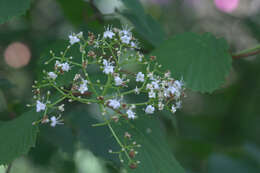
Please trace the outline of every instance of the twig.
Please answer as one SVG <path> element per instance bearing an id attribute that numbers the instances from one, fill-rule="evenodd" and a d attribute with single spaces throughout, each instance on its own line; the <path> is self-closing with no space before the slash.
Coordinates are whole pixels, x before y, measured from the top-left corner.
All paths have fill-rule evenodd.
<path id="1" fill-rule="evenodd" d="M 10 173 L 12 167 L 12 163 L 10 163 L 7 168 L 5 172 L 6 173 Z"/>
<path id="2" fill-rule="evenodd" d="M 260 45 L 255 46 L 257 47 L 247 49 L 240 52 L 236 54 L 233 54 L 232 57 L 233 59 L 237 59 L 244 58 L 252 56 L 259 54 L 260 54 Z"/>
<path id="3" fill-rule="evenodd" d="M 92 92 L 87 91 L 83 93 L 83 94 L 79 92 L 73 92 L 72 95 L 75 96 L 91 96 L 92 94 Z"/>
<path id="4" fill-rule="evenodd" d="M 256 51 L 243 54 L 233 55 L 232 56 L 233 59 L 237 59 L 242 58 L 253 56 L 259 54 L 260 54 L 260 50 Z"/>
<path id="5" fill-rule="evenodd" d="M 132 72 L 124 70 L 120 70 L 120 72 L 134 76 L 136 76 L 136 74 Z"/>

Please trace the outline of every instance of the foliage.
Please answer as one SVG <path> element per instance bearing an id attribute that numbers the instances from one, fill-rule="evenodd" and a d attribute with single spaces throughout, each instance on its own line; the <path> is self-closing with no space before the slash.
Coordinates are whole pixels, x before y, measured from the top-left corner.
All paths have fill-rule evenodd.
<path id="1" fill-rule="evenodd" d="M 0 141 L 1 139 L 0 150 L 1 155 L 0 158 L 0 164 L 7 164 L 14 160 L 16 158 L 22 155 L 27 154 L 30 148 L 35 146 L 37 133 L 38 133 L 38 127 L 32 125 L 33 121 L 35 121 L 37 117 L 36 118 L 35 113 L 32 109 L 32 111 L 25 113 L 19 117 L 9 122 L 0 122 Z"/>
<path id="2" fill-rule="evenodd" d="M 24 1 L 14 0 L 11 1 L 7 0 L 2 0 L 0 3 L 0 24 L 1 24 L 7 21 L 16 16 L 19 16 L 25 14 L 25 12 L 29 9 L 31 1 L 29 0 L 22 0 Z"/>
<path id="3" fill-rule="evenodd" d="M 73 172 L 78 171 L 78 163 L 75 157 L 80 149 L 88 149 L 96 156 L 102 159 L 101 163 L 105 165 L 107 172 L 142 172 L 161 173 L 206 172 L 212 173 L 219 172 L 260 172 L 259 109 L 259 69 L 260 64 L 259 60 L 246 61 L 242 59 L 250 55 L 258 55 L 260 47 L 244 50 L 234 56 L 231 52 L 242 45 L 232 42 L 235 37 L 246 42 L 246 38 L 239 35 L 232 36 L 233 28 L 218 26 L 230 35 L 207 33 L 196 33 L 198 25 L 202 25 L 206 21 L 210 23 L 215 22 L 211 14 L 205 20 L 198 21 L 192 10 L 183 8 L 186 2 L 178 0 L 165 5 L 168 1 L 160 1 L 154 0 L 144 6 L 139 0 L 121 0 L 123 7 L 116 6 L 114 11 L 108 14 L 103 13 L 102 8 L 99 1 L 93 1 L 77 0 L 72 2 L 68 0 L 57 0 L 50 4 L 46 1 L 14 0 L 10 1 L 2 0 L 0 4 L 0 22 L 1 26 L 0 31 L 0 51 L 5 50 L 8 44 L 14 41 L 24 42 L 31 50 L 33 57 L 30 63 L 27 67 L 17 70 L 7 67 L 5 63 L 0 64 L 0 101 L 6 104 L 0 109 L 0 165 L 6 165 L 12 163 L 18 157 L 25 156 L 31 163 L 44 168 L 51 168 L 53 172 Z M 115 77 L 131 76 L 131 74 L 122 74 L 116 66 L 116 74 L 110 75 L 110 84 L 105 85 L 109 75 L 103 73 L 103 57 L 112 56 L 113 52 L 120 59 L 129 59 L 144 54 L 146 61 L 145 67 L 137 63 L 127 62 L 121 68 L 135 75 L 140 71 L 144 73 L 149 65 L 159 67 L 154 72 L 158 76 L 168 74 L 165 70 L 170 70 L 173 77 L 184 82 L 185 87 L 189 89 L 184 93 L 183 107 L 175 113 L 173 118 L 169 113 L 159 111 L 151 115 L 145 114 L 145 107 L 141 107 L 134 112 L 138 119 L 124 119 L 123 115 L 127 110 L 119 108 L 123 116 L 117 110 L 107 107 L 115 89 L 124 92 L 131 91 L 124 101 L 131 103 L 145 103 L 141 106 L 148 106 L 145 101 L 150 91 L 145 89 L 141 95 L 135 95 L 133 90 L 136 86 L 134 77 L 129 77 L 130 82 L 123 80 L 129 88 L 115 86 Z M 94 83 L 98 94 L 102 93 L 102 86 L 107 87 L 103 103 L 99 100 L 97 105 L 103 105 L 108 113 L 105 120 L 102 115 L 105 111 L 93 105 L 87 105 L 91 99 L 96 101 L 96 95 L 86 96 L 79 95 L 71 92 L 72 82 L 78 72 L 83 76 L 84 55 L 93 51 L 97 57 L 96 62 L 100 68 L 90 68 L 89 75 L 91 81 L 101 80 L 101 84 Z M 84 45 L 91 37 L 90 31 L 96 34 L 101 34 L 98 38 L 102 40 L 104 27 L 110 31 L 110 27 L 122 28 L 121 23 L 128 25 L 135 37 L 131 37 L 130 41 L 134 41 L 135 45 L 125 46 L 122 54 L 117 54 L 116 50 L 110 51 L 108 47 L 104 46 L 98 49 Z M 27 111 L 24 104 L 31 102 L 30 86 L 33 79 L 47 81 L 56 86 L 43 98 L 42 90 L 36 99 L 46 106 L 52 108 L 45 112 Z M 242 26 L 252 31 L 248 34 L 252 40 L 260 40 L 259 19 L 258 13 L 243 18 L 232 15 L 218 14 L 217 23 L 224 19 L 229 23 L 239 20 Z M 74 44 L 64 50 L 70 40 L 64 35 L 80 36 L 72 33 L 72 29 L 83 32 L 86 38 L 80 38 L 83 44 Z M 68 73 L 61 70 L 60 64 L 64 63 L 72 56 L 74 64 Z M 157 100 L 151 98 L 148 102 L 153 104 L 155 109 L 159 109 Z M 54 72 L 58 77 L 53 80 L 47 78 L 49 72 Z M 18 74 L 23 73 L 27 76 L 16 83 Z M 34 94 L 38 92 L 37 87 L 42 83 L 34 82 Z M 64 112 L 57 110 L 61 104 L 66 104 Z M 54 121 L 51 117 L 55 117 L 54 128 L 46 126 Z M 54 58 L 48 64 L 43 65 L 49 57 Z M 12 18 L 21 16 L 14 23 L 10 22 Z M 55 60 L 61 61 L 54 71 Z M 64 121 L 59 119 L 62 112 Z M 81 80 L 76 85 L 85 84 Z M 73 102 L 69 105 L 65 98 Z M 106 39 L 101 45 L 109 43 Z M 90 92 L 94 89 L 87 85 Z M 134 143 L 134 152 L 130 146 Z M 163 69 L 159 68 L 160 64 L 164 65 Z M 177 102 L 171 102 L 175 107 Z M 173 111 L 169 105 L 168 111 Z M 31 5 L 32 9 L 26 14 Z M 113 39 L 111 45 L 116 44 Z M 59 122 L 65 125 L 58 126 Z M 126 108 L 131 108 L 129 103 Z M 31 106 L 35 107 L 34 102 Z"/>
<path id="4" fill-rule="evenodd" d="M 161 44 L 164 40 L 166 36 L 160 24 L 156 21 L 148 14 L 147 15 L 145 11 L 141 4 L 138 0 L 129 1 L 127 0 L 123 0 L 123 2 L 126 6 L 128 8 L 120 13 L 128 19 L 128 20 L 132 22 L 132 23 L 135 27 L 137 32 L 138 32 L 147 40 L 154 46 L 157 46 Z"/>
<path id="5" fill-rule="evenodd" d="M 168 40 L 153 52 L 153 54 L 158 56 L 160 61 L 166 68 L 171 69 L 172 73 L 179 79 L 183 78 L 186 82 L 186 86 L 191 89 L 195 91 L 206 92 L 212 92 L 220 87 L 225 81 L 226 77 L 229 73 L 231 66 L 232 59 L 229 53 L 229 48 L 225 40 L 216 38 L 212 35 L 208 33 L 200 35 L 193 33 L 185 33 L 183 34 L 177 35 L 172 38 Z M 170 59 L 171 63 L 167 63 Z"/>

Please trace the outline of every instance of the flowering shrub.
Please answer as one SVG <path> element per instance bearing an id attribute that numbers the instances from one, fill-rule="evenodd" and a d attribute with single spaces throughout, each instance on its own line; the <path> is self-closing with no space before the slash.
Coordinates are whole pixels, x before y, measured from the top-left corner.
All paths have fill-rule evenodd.
<path id="1" fill-rule="evenodd" d="M 251 158 L 252 151 L 257 151 L 258 134 L 256 121 L 259 116 L 257 75 L 259 71 L 257 58 L 247 61 L 241 59 L 260 54 L 260 45 L 233 54 L 231 52 L 247 45 L 258 38 L 257 14 L 239 14 L 246 19 L 231 31 L 238 32 L 248 39 L 241 39 L 238 33 L 235 39 L 230 35 L 231 46 L 220 36 L 230 30 L 230 26 L 238 17 L 216 12 L 233 13 L 238 7 L 240 0 L 216 0 L 197 5 L 195 1 L 187 0 L 182 3 L 178 1 L 160 0 L 141 1 L 135 0 L 122 0 L 118 3 L 107 3 L 115 12 L 104 11 L 104 6 L 95 1 L 69 1 L 57 0 L 58 6 L 46 1 L 35 1 L 32 6 L 30 0 L 3 0 L 0 10 L 0 24 L 5 23 L 1 29 L 1 39 L 0 50 L 4 52 L 2 57 L 6 62 L 1 64 L 0 84 L 0 173 L 3 165 L 8 165 L 5 172 L 23 172 L 17 168 L 11 169 L 12 165 L 17 165 L 15 159 L 28 153 L 29 164 L 45 170 L 40 172 L 85 172 L 86 160 L 82 156 L 90 156 L 88 150 L 102 160 L 100 165 L 106 172 L 165 173 L 206 172 L 213 172 L 221 168 L 220 172 L 247 170 L 259 170 L 254 159 L 246 160 L 241 157 Z M 116 26 L 120 25 L 118 21 L 132 25 L 141 42 L 134 37 L 131 29 L 127 27 L 120 28 L 106 27 L 102 34 L 96 35 L 82 32 L 70 34 L 67 40 L 59 40 L 68 29 L 86 28 L 97 32 L 103 29 L 108 22 Z M 199 20 L 205 21 L 216 34 L 187 32 L 187 28 L 204 28 L 205 23 Z M 185 101 L 185 109 L 179 112 L 186 92 L 185 88 L 189 89 L 190 98 Z M 24 14 L 30 7 L 35 8 L 20 20 L 16 18 L 13 22 L 6 22 L 14 17 Z M 37 79 L 33 85 L 33 100 L 30 92 L 31 78 Z M 152 5 L 147 2 L 158 3 L 167 5 L 167 9 Z M 253 2 L 248 7 L 257 9 L 257 4 Z M 245 40 L 238 44 L 231 41 L 234 39 Z M 215 24 L 217 23 L 225 23 L 226 29 Z M 210 96 L 202 93 L 211 93 L 218 90 L 214 95 Z M 30 103 L 30 109 L 24 107 L 24 103 Z M 239 149 L 240 154 L 234 149 L 230 154 L 230 148 Z M 174 158 L 175 154 L 185 168 Z M 200 95 L 193 95 L 192 92 L 200 92 Z M 245 27 L 254 32 L 246 32 Z M 34 169 L 26 172 L 34 172 L 39 170 Z M 203 8 L 203 14 L 198 11 Z M 45 31 L 51 27 L 51 32 Z M 48 47 L 48 54 L 44 51 Z M 161 21 L 154 20 L 153 16 Z"/>
<path id="2" fill-rule="evenodd" d="M 33 88 L 34 98 L 36 101 L 36 112 L 45 112 L 39 115 L 39 120 L 35 121 L 32 125 L 45 124 L 49 124 L 53 127 L 63 124 L 62 115 L 66 101 L 71 102 L 78 102 L 86 104 L 98 104 L 102 115 L 103 122 L 99 124 L 95 124 L 92 126 L 108 126 L 112 134 L 120 146 L 122 151 L 113 151 L 109 150 L 110 153 L 117 153 L 122 163 L 123 161 L 122 153 L 128 158 L 128 163 L 131 168 L 135 168 L 139 162 L 134 156 L 138 152 L 134 149 L 139 146 L 137 143 L 131 144 L 123 144 L 112 127 L 110 122 L 120 123 L 120 121 L 134 121 L 139 117 L 138 112 L 143 111 L 146 115 L 139 116 L 150 116 L 156 112 L 165 110 L 170 111 L 173 115 L 181 106 L 181 100 L 184 95 L 184 85 L 183 81 L 172 78 L 170 72 L 161 70 L 162 66 L 157 62 L 155 56 L 151 56 L 147 58 L 139 51 L 138 42 L 133 36 L 129 28 L 125 27 L 122 29 L 108 27 L 103 34 L 96 37 L 93 33 L 88 33 L 88 37 L 84 38 L 83 33 L 73 34 L 69 36 L 69 44 L 65 50 L 60 55 L 56 55 L 50 50 L 50 58 L 46 59 L 45 64 L 53 64 L 53 71 L 44 71 L 44 78 L 39 82 L 35 81 Z M 63 78 L 64 73 L 71 73 L 72 69 L 76 69 L 76 73 L 72 81 L 66 81 L 70 84 L 66 86 L 58 86 L 57 78 Z M 106 75 L 105 81 L 99 80 L 94 81 L 87 71 L 93 68 Z M 79 45 L 80 61 L 77 60 L 78 57 L 68 57 L 67 54 L 71 47 L 77 44 Z M 130 95 L 145 95 L 146 100 L 142 102 L 130 102 L 126 97 Z M 128 64 L 133 64 L 138 67 L 138 71 L 130 71 L 124 68 Z M 52 98 L 52 92 L 60 93 L 58 98 Z M 125 137 L 131 136 L 126 132 Z M 131 55 L 126 53 L 131 51 Z"/>

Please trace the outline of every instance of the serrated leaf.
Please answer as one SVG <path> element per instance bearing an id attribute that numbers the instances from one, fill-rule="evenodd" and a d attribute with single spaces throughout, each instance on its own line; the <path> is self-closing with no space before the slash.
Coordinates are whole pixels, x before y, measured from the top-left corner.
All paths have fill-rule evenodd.
<path id="1" fill-rule="evenodd" d="M 0 3 L 0 25 L 8 20 L 9 20 L 13 17 L 22 15 L 29 9 L 31 0 L 1 0 Z"/>
<path id="2" fill-rule="evenodd" d="M 182 33 L 184 34 L 177 35 L 167 41 L 155 50 L 152 54 L 157 56 L 159 62 L 167 69 L 171 70 L 173 76 L 180 79 L 183 77 L 186 87 L 191 89 L 195 91 L 206 92 L 212 92 L 220 87 L 225 81 L 225 79 L 231 68 L 232 59 L 229 53 L 229 48 L 227 42 L 223 39 L 218 39 L 211 34 L 207 33 L 201 35 L 193 33 Z"/>
<path id="3" fill-rule="evenodd" d="M 35 110 L 32 110 L 11 121 L 7 122 L 0 122 L 0 165 L 5 164 L 7 164 L 11 162 L 16 158 L 22 155 L 27 154 L 30 149 L 30 148 L 35 146 L 36 138 L 38 130 L 38 127 L 32 125 L 32 122 L 36 120 L 37 116 L 35 114 Z"/>
<path id="4" fill-rule="evenodd" d="M 139 116 L 139 118 L 135 120 L 130 124 L 129 123 L 125 123 L 119 124 L 121 123 L 112 124 L 121 139 L 125 138 L 122 136 L 127 132 L 133 137 L 130 141 L 135 141 L 139 144 L 141 144 L 141 148 L 137 149 L 138 153 L 134 159 L 141 162 L 136 169 L 129 168 L 128 161 L 124 159 L 124 164 L 128 171 L 128 172 L 139 173 L 147 172 L 152 173 L 167 173 L 171 172 L 178 173 L 184 173 L 185 171 L 174 157 L 172 152 L 168 145 L 164 136 L 164 134 L 160 125 L 160 120 L 156 117 L 150 117 L 143 115 L 144 116 Z"/>

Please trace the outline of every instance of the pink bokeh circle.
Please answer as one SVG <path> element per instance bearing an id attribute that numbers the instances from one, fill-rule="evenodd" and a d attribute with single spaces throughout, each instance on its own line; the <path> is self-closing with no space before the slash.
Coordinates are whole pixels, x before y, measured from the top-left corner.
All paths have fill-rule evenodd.
<path id="1" fill-rule="evenodd" d="M 227 13 L 231 13 L 232 12 L 238 7 L 240 0 L 214 0 L 215 5 L 219 10 Z"/>
<path id="2" fill-rule="evenodd" d="M 29 62 L 31 58 L 31 52 L 27 45 L 23 44 L 25 43 L 16 42 L 12 42 L 5 50 L 4 55 L 5 63 L 14 68 L 20 68 L 26 66 Z"/>

